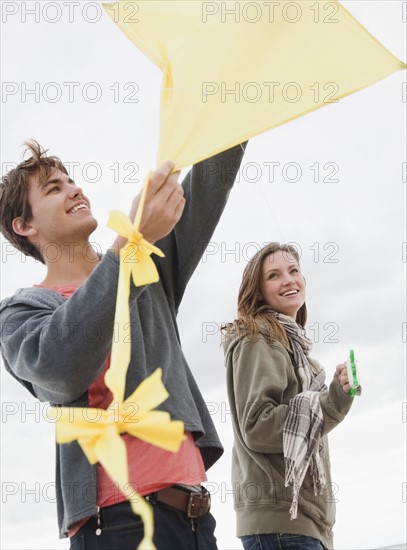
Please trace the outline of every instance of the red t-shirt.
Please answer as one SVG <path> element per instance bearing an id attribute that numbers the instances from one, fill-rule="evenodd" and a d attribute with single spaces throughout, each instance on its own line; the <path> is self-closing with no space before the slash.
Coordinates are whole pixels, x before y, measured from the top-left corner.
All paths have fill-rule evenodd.
<path id="1" fill-rule="evenodd" d="M 174 484 L 198 485 L 207 479 L 201 453 L 195 445 L 191 432 L 185 432 L 186 437 L 177 453 L 167 451 L 127 434 L 121 435 L 125 442 L 127 450 L 129 473 L 129 485 L 142 495 L 157 491 Z M 97 505 L 101 507 L 109 506 L 127 500 L 110 478 L 102 466 L 98 463 L 98 486 Z M 104 382 L 104 375 L 110 364 L 110 355 L 109 355 L 102 373 L 91 385 L 88 391 L 89 407 L 107 409 L 112 400 L 112 395 Z M 68 299 L 78 287 L 65 285 L 49 288 Z M 68 536 L 73 536 L 89 518 L 85 518 L 71 526 Z"/>

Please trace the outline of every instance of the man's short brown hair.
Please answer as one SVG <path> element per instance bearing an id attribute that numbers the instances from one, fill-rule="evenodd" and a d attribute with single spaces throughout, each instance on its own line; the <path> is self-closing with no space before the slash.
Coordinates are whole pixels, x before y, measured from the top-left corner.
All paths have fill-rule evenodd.
<path id="1" fill-rule="evenodd" d="M 69 174 L 59 158 L 54 156 L 47 156 L 47 150 L 44 150 L 38 142 L 32 140 L 25 143 L 27 147 L 24 153 L 31 152 L 31 157 L 22 162 L 15 168 L 2 177 L 0 185 L 0 231 L 8 241 L 10 241 L 19 251 L 45 264 L 45 262 L 39 249 L 30 242 L 27 237 L 18 234 L 14 232 L 12 224 L 15 218 L 20 217 L 24 223 L 29 223 L 32 218 L 32 211 L 28 199 L 29 185 L 28 181 L 30 176 L 38 174 L 40 182 L 45 182 L 54 170 L 59 170 L 68 175 Z"/>

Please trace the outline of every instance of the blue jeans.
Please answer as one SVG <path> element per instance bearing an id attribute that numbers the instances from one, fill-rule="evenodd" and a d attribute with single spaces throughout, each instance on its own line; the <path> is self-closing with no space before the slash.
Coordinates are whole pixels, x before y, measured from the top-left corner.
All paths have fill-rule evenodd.
<path id="1" fill-rule="evenodd" d="M 134 514 L 128 501 L 101 509 L 101 534 L 97 536 L 96 532 L 98 525 L 95 517 L 91 517 L 71 539 L 70 550 L 135 550 L 143 537 L 144 529 L 140 517 Z M 150 501 L 154 515 L 154 533 L 153 542 L 158 550 L 218 550 L 214 533 L 216 522 L 210 513 L 200 518 L 193 520 L 188 519 L 185 513 L 161 503 Z"/>
<path id="2" fill-rule="evenodd" d="M 240 537 L 245 550 L 325 550 L 321 542 L 315 538 L 306 536 L 289 534 L 265 534 L 261 535 L 251 535 Z"/>

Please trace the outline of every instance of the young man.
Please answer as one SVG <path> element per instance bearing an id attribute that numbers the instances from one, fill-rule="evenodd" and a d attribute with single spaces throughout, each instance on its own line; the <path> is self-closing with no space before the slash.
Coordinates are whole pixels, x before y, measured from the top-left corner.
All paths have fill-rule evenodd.
<path id="1" fill-rule="evenodd" d="M 118 252 L 127 240 L 118 236 L 107 253 L 100 258 L 90 244 L 89 237 L 98 225 L 91 212 L 89 200 L 70 178 L 61 160 L 49 156 L 34 142 L 29 145 L 32 156 L 3 177 L 0 189 L 0 228 L 5 237 L 21 251 L 45 263 L 47 272 L 42 284 L 20 290 L 0 303 L 1 349 L 6 369 L 38 399 L 63 406 L 108 408 L 112 397 L 103 380 L 108 366 L 114 328 L 114 317 L 119 267 Z M 166 255 L 163 259 L 153 256 L 160 275 L 160 282 L 135 288 L 132 283 L 130 299 L 132 354 L 127 376 L 125 398 L 159 366 L 163 372 L 163 379 L 170 396 L 160 408 L 169 412 L 172 418 L 184 421 L 186 438 L 177 454 L 170 453 L 125 434 L 129 466 L 129 478 L 131 485 L 153 505 L 155 524 L 154 543 L 159 548 L 217 548 L 214 533 L 215 522 L 209 511 L 209 496 L 200 484 L 206 479 L 205 472 L 221 455 L 223 450 L 203 399 L 182 352 L 176 321 L 177 312 L 187 284 L 220 218 L 240 164 L 244 149 L 238 146 L 193 167 L 180 187 L 171 162 L 166 162 L 152 174 L 139 230 L 146 240 L 157 245 Z M 133 514 L 129 504 L 116 488 L 100 465 L 90 465 L 77 442 L 57 446 L 56 461 L 57 502 L 60 537 L 71 536 L 71 548 L 133 550 L 142 539 L 143 528 L 139 518 Z M 46 252 L 50 243 L 59 248 L 59 262 L 48 260 Z M 132 202 L 130 217 L 133 221 L 139 200 L 137 195 Z"/>

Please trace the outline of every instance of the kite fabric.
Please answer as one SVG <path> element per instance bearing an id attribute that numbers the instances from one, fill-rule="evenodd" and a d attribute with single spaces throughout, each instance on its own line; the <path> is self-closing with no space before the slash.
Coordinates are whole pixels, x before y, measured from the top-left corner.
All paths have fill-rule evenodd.
<path id="1" fill-rule="evenodd" d="M 107 13 L 132 42 L 150 58 L 163 72 L 160 121 L 160 132 L 157 165 L 169 159 L 175 163 L 177 170 L 193 164 L 240 143 L 254 136 L 362 89 L 407 66 L 380 44 L 338 1 L 283 1 L 273 2 L 161 0 L 139 0 L 135 2 L 112 2 L 103 4 Z"/>

